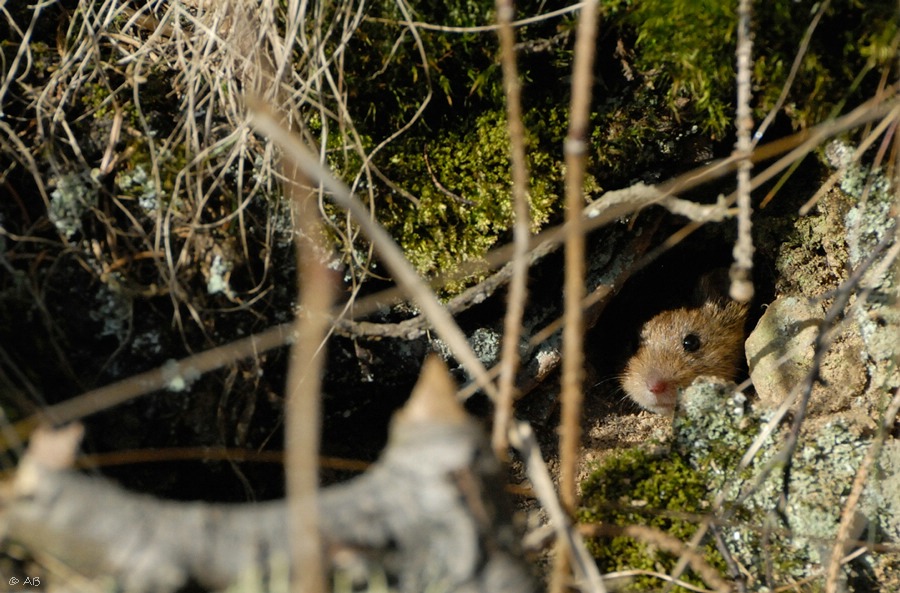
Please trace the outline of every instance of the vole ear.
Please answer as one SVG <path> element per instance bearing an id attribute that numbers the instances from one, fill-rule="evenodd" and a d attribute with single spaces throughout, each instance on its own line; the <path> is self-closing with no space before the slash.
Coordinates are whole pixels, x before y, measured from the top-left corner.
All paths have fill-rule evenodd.
<path id="1" fill-rule="evenodd" d="M 731 300 L 729 296 L 729 287 L 730 283 L 729 272 L 727 268 L 717 268 L 703 274 L 699 281 L 692 297 L 693 304 L 698 307 L 710 302 L 724 304 Z"/>

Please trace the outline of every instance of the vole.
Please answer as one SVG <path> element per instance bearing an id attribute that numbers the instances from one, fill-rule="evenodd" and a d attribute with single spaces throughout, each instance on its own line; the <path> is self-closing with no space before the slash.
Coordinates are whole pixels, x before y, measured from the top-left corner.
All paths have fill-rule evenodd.
<path id="1" fill-rule="evenodd" d="M 744 350 L 745 327 L 749 306 L 730 299 L 722 289 L 723 279 L 720 271 L 703 275 L 689 305 L 660 312 L 650 318 L 642 325 L 637 349 L 627 361 L 619 378 L 623 389 L 634 402 L 646 409 L 660 414 L 673 415 L 678 390 L 691 384 L 697 376 L 708 375 L 733 380 L 739 371 Z"/>

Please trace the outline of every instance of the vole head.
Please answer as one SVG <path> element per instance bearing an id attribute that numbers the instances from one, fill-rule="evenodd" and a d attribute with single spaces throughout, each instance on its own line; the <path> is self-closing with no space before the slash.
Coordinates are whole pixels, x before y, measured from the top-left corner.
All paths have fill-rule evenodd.
<path id="1" fill-rule="evenodd" d="M 709 375 L 731 380 L 735 378 L 743 355 L 744 327 L 748 311 L 747 305 L 737 303 L 722 295 L 716 277 L 705 276 L 701 281 L 692 303 L 687 306 L 661 312 L 652 317 L 642 326 L 637 350 L 627 362 L 620 378 L 623 389 L 637 404 L 656 413 L 673 414 L 678 390 L 687 387 L 699 376 Z"/>

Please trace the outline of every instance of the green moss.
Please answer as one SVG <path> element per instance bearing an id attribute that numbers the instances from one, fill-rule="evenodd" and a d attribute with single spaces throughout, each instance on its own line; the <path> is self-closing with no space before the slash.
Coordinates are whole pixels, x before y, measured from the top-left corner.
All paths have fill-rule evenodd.
<path id="1" fill-rule="evenodd" d="M 81 94 L 80 99 L 84 107 L 92 112 L 93 118 L 98 119 L 108 117 L 114 112 L 111 100 L 112 94 L 106 85 L 98 82 L 91 82 L 80 86 Z"/>
<path id="2" fill-rule="evenodd" d="M 477 116 L 468 132 L 450 131 L 439 137 L 406 137 L 392 147 L 389 163 L 384 168 L 391 178 L 403 180 L 402 187 L 420 201 L 416 205 L 396 194 L 381 195 L 377 215 L 402 246 L 410 260 L 420 273 L 428 275 L 455 270 L 461 262 L 478 259 L 506 233 L 512 224 L 512 200 L 507 125 L 503 111 L 490 111 Z M 529 150 L 531 175 L 529 196 L 533 230 L 539 229 L 548 219 L 560 196 L 562 173 L 558 160 L 545 153 Z"/>
<path id="3" fill-rule="evenodd" d="M 667 105 L 680 117 L 696 123 L 714 136 L 721 136 L 731 128 L 735 87 L 736 3 L 725 3 L 714 0 L 649 0 L 638 2 L 607 0 L 603 5 L 608 22 L 634 35 L 635 64 L 652 86 L 664 89 Z M 897 37 L 896 2 L 884 0 L 864 3 L 843 0 L 831 3 L 816 31 L 802 60 L 783 109 L 795 126 L 807 126 L 822 120 L 836 108 L 867 95 L 880 76 L 880 70 L 891 66 L 896 57 Z M 807 2 L 780 1 L 754 4 L 752 28 L 754 36 L 753 54 L 754 110 L 757 121 L 761 120 L 776 103 L 788 78 L 800 42 L 818 7 Z"/>
<path id="4" fill-rule="evenodd" d="M 684 542 L 696 532 L 696 521 L 685 517 L 703 512 L 708 495 L 705 478 L 678 455 L 656 457 L 642 450 L 624 451 L 602 464 L 582 483 L 583 503 L 577 519 L 582 523 L 603 523 L 621 526 L 637 524 L 655 527 Z M 595 538 L 588 542 L 588 547 L 597 559 L 602 572 L 627 569 L 668 570 L 674 567 L 677 557 L 650 547 L 629 537 Z M 631 583 L 628 590 L 650 590 L 659 582 L 641 577 Z M 710 545 L 705 550 L 708 561 L 719 566 L 722 562 Z M 699 584 L 688 575 L 685 579 Z"/>
<path id="5" fill-rule="evenodd" d="M 736 5 L 715 0 L 655 0 L 648 2 L 637 2 L 627 13 L 625 21 L 636 28 L 635 48 L 638 56 L 637 66 L 657 78 L 668 88 L 667 101 L 674 112 L 685 111 L 683 104 L 688 101 L 690 112 L 702 114 L 700 120 L 705 130 L 720 133 L 728 127 L 730 96 L 724 89 L 733 87 L 733 54 Z"/>
<path id="6" fill-rule="evenodd" d="M 426 63 L 400 23 L 410 18 L 455 28 L 482 24 L 494 11 L 493 1 L 456 0 L 450 3 L 418 2 L 409 16 L 390 4 L 371 7 L 345 54 L 346 104 L 365 153 L 401 130 L 405 132 L 380 149 L 373 161 L 401 192 L 376 182 L 372 190 L 377 218 L 388 228 L 420 272 L 429 275 L 455 271 L 462 262 L 475 259 L 507 237 L 511 217 L 509 167 L 500 72 L 493 35 L 418 29 Z M 734 95 L 735 5 L 712 1 L 668 0 L 604 1 L 604 37 L 599 40 L 598 87 L 592 121 L 589 193 L 593 195 L 686 162 L 704 159 L 709 136 L 720 139 L 730 134 Z M 847 0 L 834 3 L 821 22 L 783 110 L 797 127 L 818 121 L 848 97 L 846 91 L 862 71 L 887 63 L 895 28 L 883 0 L 862 8 Z M 571 18 L 517 29 L 529 141 L 532 204 L 537 220 L 547 220 L 562 193 L 562 142 L 565 135 L 571 62 Z M 757 121 L 772 107 L 786 80 L 797 47 L 813 14 L 808 4 L 783 0 L 754 6 L 754 105 Z M 329 164 L 348 182 L 359 179 L 360 159 L 340 136 L 341 127 L 332 122 L 327 139 Z M 869 92 L 875 74 L 860 77 L 855 93 Z M 836 56 L 828 44 L 846 23 L 850 31 L 840 32 L 841 52 Z M 523 15 L 551 9 L 552 5 L 521 5 Z M 625 51 L 610 59 L 613 38 Z M 354 247 L 344 244 L 347 263 Z M 865 42 L 860 48 L 847 41 L 851 38 Z M 334 223 L 344 224 L 339 213 L 333 212 Z M 633 68 L 635 77 L 620 73 Z M 325 105 L 338 114 L 340 106 Z"/>

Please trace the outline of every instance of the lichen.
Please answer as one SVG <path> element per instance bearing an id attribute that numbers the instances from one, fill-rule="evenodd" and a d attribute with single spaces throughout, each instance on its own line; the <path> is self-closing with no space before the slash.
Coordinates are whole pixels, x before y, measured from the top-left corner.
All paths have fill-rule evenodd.
<path id="1" fill-rule="evenodd" d="M 737 461 L 748 449 L 748 440 L 757 436 L 771 413 L 751 410 L 746 414 L 732 415 L 720 407 L 717 414 L 706 405 L 714 391 L 707 386 L 696 385 L 684 393 L 686 422 L 676 423 L 675 450 L 687 456 L 692 466 L 704 472 L 714 493 L 724 490 L 725 507 L 742 522 L 727 522 L 733 541 L 742 543 L 731 548 L 735 559 L 747 566 L 754 565 L 767 554 L 779 559 L 775 580 L 808 576 L 810 567 L 825 560 L 822 554 L 830 548 L 822 542 L 833 542 L 846 499 L 869 442 L 852 432 L 843 421 L 834 421 L 801 438 L 792 460 L 787 503 L 782 512 L 788 525 L 772 520 L 784 490 L 784 462 L 780 458 L 784 440 L 772 434 L 762 442 L 757 455 L 744 470 L 738 471 Z M 858 510 L 873 519 L 879 511 L 868 501 Z M 766 525 L 777 528 L 763 540 L 760 528 Z M 709 431 L 716 431 L 715 437 L 707 441 L 703 438 Z M 708 442 L 717 442 L 714 447 L 704 446 Z M 734 422 L 722 421 L 730 416 Z M 693 403 L 698 397 L 701 405 Z"/>
<path id="2" fill-rule="evenodd" d="M 726 468 L 735 467 L 756 436 L 753 429 L 753 420 L 748 416 L 746 395 L 734 390 L 728 382 L 700 382 L 690 389 L 690 395 L 679 399 L 679 412 L 673 420 L 673 448 L 686 457 L 692 465 L 705 472 L 710 471 L 719 477 L 709 484 L 713 488 L 720 486 L 728 479 Z"/>
<path id="3" fill-rule="evenodd" d="M 188 391 L 193 383 L 200 379 L 201 373 L 193 367 L 181 368 L 177 361 L 169 359 L 163 366 L 161 370 L 165 387 L 168 391 L 177 393 Z"/>
<path id="4" fill-rule="evenodd" d="M 228 295 L 233 295 L 229 281 L 229 276 L 233 267 L 233 262 L 226 259 L 220 254 L 213 255 L 213 260 L 209 267 L 209 273 L 207 279 L 207 292 L 211 295 L 221 293 Z"/>
<path id="5" fill-rule="evenodd" d="M 96 204 L 96 190 L 89 179 L 79 173 L 68 173 L 56 179 L 55 183 L 56 187 L 50 194 L 49 218 L 59 232 L 69 239 L 82 230 L 82 219 Z"/>
<path id="6" fill-rule="evenodd" d="M 578 518 L 582 521 L 605 521 L 620 525 L 634 523 L 656 526 L 685 541 L 694 531 L 697 522 L 672 518 L 671 513 L 704 513 L 713 499 L 722 498 L 720 530 L 734 560 L 750 572 L 751 591 L 763 591 L 771 583 L 780 583 L 809 576 L 812 567 L 827 560 L 853 480 L 870 443 L 849 429 L 845 422 L 834 421 L 801 439 L 792 461 L 788 488 L 784 490 L 784 464 L 780 457 L 784 441 L 776 432 L 765 437 L 755 457 L 742 469 L 740 461 L 766 424 L 771 412 L 759 412 L 747 406 L 746 399 L 727 384 L 699 380 L 683 393 L 674 424 L 670 452 L 656 457 L 640 450 L 628 450 L 607 461 L 583 483 L 584 507 Z M 638 544 L 619 538 L 608 543 L 593 542 L 592 549 L 604 569 L 671 567 Z M 856 511 L 877 525 L 877 518 L 884 515 L 886 504 L 897 505 L 896 495 L 888 492 L 891 483 L 884 483 L 885 488 L 870 484 L 870 491 Z M 704 552 L 708 561 L 719 567 L 721 560 L 711 546 Z M 858 519 L 853 537 L 865 537 L 862 531 L 867 522 Z M 779 502 L 784 491 L 788 493 L 787 504 L 779 513 Z M 764 568 L 767 562 L 772 573 L 767 576 Z M 847 578 L 853 569 L 845 568 Z"/>
<path id="7" fill-rule="evenodd" d="M 502 340 L 502 335 L 489 328 L 479 327 L 466 338 L 473 351 L 484 366 L 489 367 L 499 362 Z M 429 342 L 429 348 L 440 355 L 445 360 L 449 360 L 453 357 L 453 353 L 445 341 L 439 338 L 432 338 Z M 469 380 L 473 378 L 466 369 Z"/>
<path id="8" fill-rule="evenodd" d="M 478 328 L 469 339 L 475 353 L 479 360 L 488 368 L 499 362 L 502 336 L 495 331 L 485 328 Z"/>
<path id="9" fill-rule="evenodd" d="M 103 337 L 110 336 L 115 337 L 121 344 L 127 337 L 130 326 L 132 314 L 132 299 L 122 291 L 120 282 L 121 278 L 118 273 L 106 275 L 107 281 L 99 287 L 94 295 L 95 307 L 87 313 L 91 319 L 101 325 L 99 336 Z"/>
<path id="10" fill-rule="evenodd" d="M 136 198 L 140 209 L 148 216 L 154 216 L 160 206 L 160 197 L 154 182 L 148 174 L 148 163 L 138 162 L 130 169 L 123 169 L 116 174 L 116 183 L 121 191 Z"/>
<path id="11" fill-rule="evenodd" d="M 893 265 L 879 277 L 875 277 L 870 273 L 863 277 L 862 291 L 866 298 L 855 303 L 852 309 L 853 317 L 865 346 L 865 361 L 872 389 L 880 389 L 886 398 L 900 386 L 900 376 L 897 372 L 897 338 L 900 327 L 900 286 L 897 281 L 897 266 Z M 854 207 L 847 213 L 846 222 L 848 229 L 848 249 L 851 261 L 858 269 L 880 243 L 884 243 L 886 239 L 895 242 L 897 218 L 891 215 L 896 203 L 883 176 L 877 175 L 867 202 Z M 872 263 L 871 269 L 883 268 L 884 253 Z"/>
<path id="12" fill-rule="evenodd" d="M 848 231 L 849 260 L 852 266 L 859 265 L 886 236 L 893 236 L 897 220 L 892 214 L 894 199 L 891 183 L 881 170 L 857 165 L 850 165 L 841 177 L 840 188 L 855 202 L 845 216 L 845 225 Z"/>

